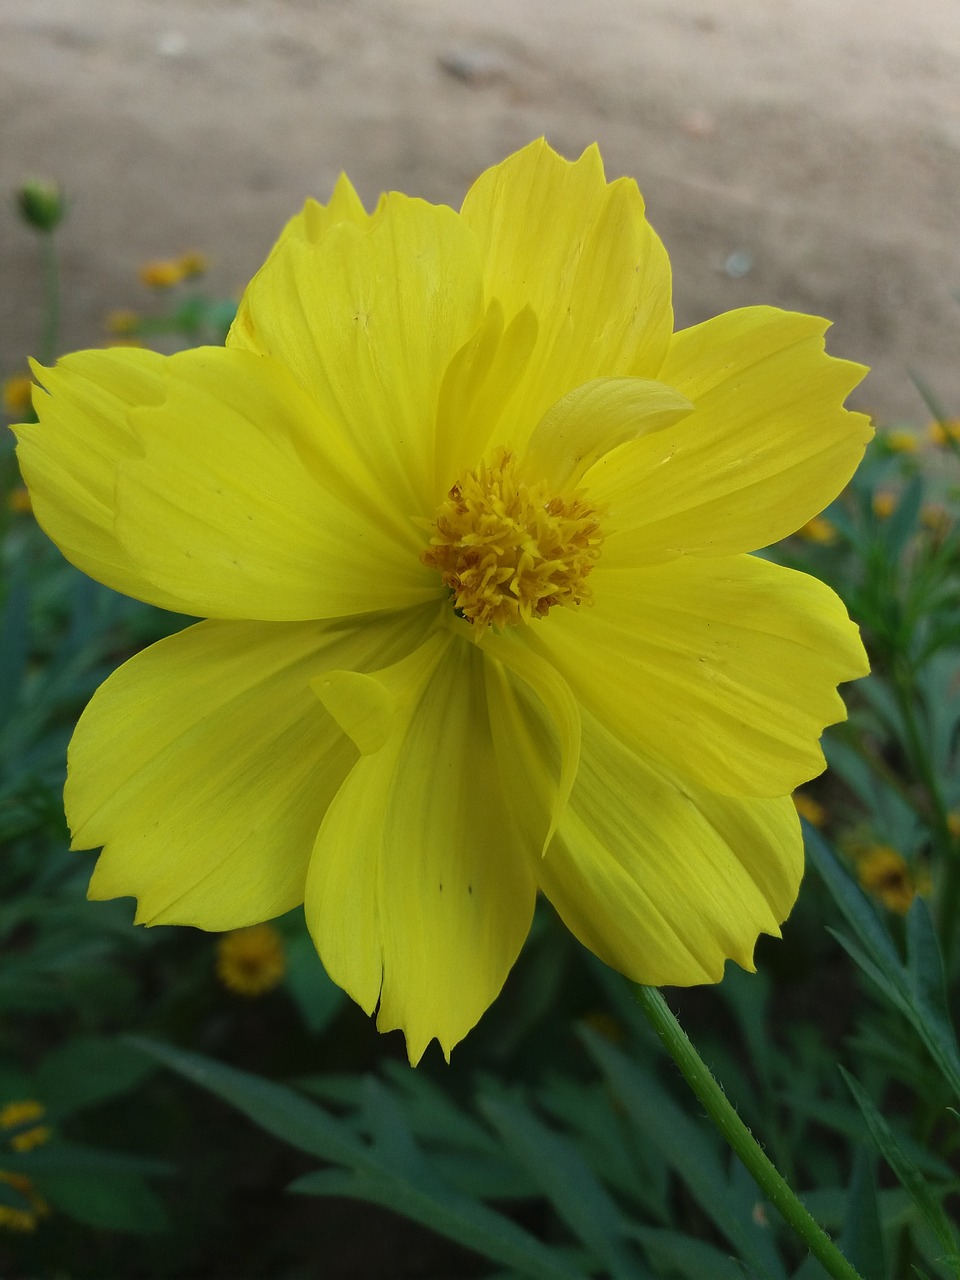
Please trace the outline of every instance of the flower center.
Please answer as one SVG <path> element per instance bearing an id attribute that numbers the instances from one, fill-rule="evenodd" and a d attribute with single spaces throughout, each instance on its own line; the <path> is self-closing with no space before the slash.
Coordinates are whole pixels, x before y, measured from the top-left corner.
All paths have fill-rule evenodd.
<path id="1" fill-rule="evenodd" d="M 438 509 L 430 545 L 421 555 L 422 563 L 437 570 L 453 594 L 455 609 L 476 627 L 478 640 L 488 627 L 514 625 L 542 617 L 555 605 L 575 606 L 592 601 L 587 579 L 600 555 L 603 538 L 596 511 L 579 492 L 553 496 L 543 483 L 528 484 L 520 475 L 513 453 L 501 446 L 489 461 L 456 482 Z"/>

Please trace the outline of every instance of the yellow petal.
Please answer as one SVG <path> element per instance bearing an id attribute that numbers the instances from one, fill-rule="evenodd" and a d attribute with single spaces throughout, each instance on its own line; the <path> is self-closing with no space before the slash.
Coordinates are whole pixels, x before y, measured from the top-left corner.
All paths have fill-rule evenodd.
<path id="1" fill-rule="evenodd" d="M 358 626 L 316 623 L 207 622 L 162 641 L 129 660 L 102 685 L 81 717 L 70 747 L 65 801 L 75 849 L 105 845 L 90 884 L 91 898 L 138 897 L 138 922 L 182 924 L 217 930 L 239 927 L 278 915 L 303 901 L 307 862 L 326 807 L 358 755 L 310 689 L 310 679 L 333 664 L 378 666 L 415 646 L 429 622 L 423 610 Z"/>
<path id="2" fill-rule="evenodd" d="M 370 1013 L 378 1003 L 380 1030 L 404 1029 L 410 1061 L 417 1062 L 431 1039 L 437 1038 L 447 1056 L 496 997 L 529 929 L 535 895 L 531 864 L 507 809 L 497 770 L 485 700 L 482 656 L 475 646 L 445 629 L 403 663 L 373 674 L 393 712 L 390 734 L 381 750 L 360 757 L 326 814 L 309 869 L 306 900 L 307 921 L 328 974 Z M 356 727 L 362 737 L 367 722 L 362 708 Z"/>
<path id="3" fill-rule="evenodd" d="M 734 795 L 777 796 L 786 794 L 825 768 L 818 741 L 825 725 L 844 719 L 847 712 L 834 686 L 867 673 L 868 666 L 859 636 L 838 597 L 820 581 L 748 555 L 708 560 L 683 558 L 641 570 L 609 570 L 601 563 L 593 575 L 595 608 L 554 612 L 536 631 L 534 642 L 541 645 L 570 684 L 579 701 L 634 750 L 713 790 Z"/>
<path id="4" fill-rule="evenodd" d="M 505 790 L 515 814 L 527 814 L 524 823 L 525 838 L 544 852 L 553 837 L 576 779 L 580 750 L 580 712 L 567 681 L 527 645 L 491 630 L 484 635 L 483 652 L 486 658 L 487 692 L 493 738 Z M 539 820 L 535 805 L 532 812 L 527 793 L 532 788 L 543 788 L 549 767 L 555 766 L 556 777 L 546 783 L 547 805 L 541 809 L 547 820 L 530 836 L 529 816 Z M 540 706 L 531 707 L 527 691 L 535 695 Z M 520 679 L 521 687 L 507 677 L 507 672 Z M 542 712 L 546 712 L 546 724 L 542 720 Z"/>
<path id="5" fill-rule="evenodd" d="M 486 297 L 500 300 L 508 319 L 528 305 L 541 326 L 527 375 L 511 407 L 515 425 L 508 443 L 519 448 L 548 408 L 572 389 L 596 377 L 626 375 L 656 378 L 672 331 L 669 264 L 665 250 L 645 219 L 643 202 L 634 182 L 623 178 L 607 185 L 598 149 L 592 146 L 574 163 L 566 161 L 540 139 L 484 173 L 467 193 L 461 214 L 482 245 Z"/>
<path id="6" fill-rule="evenodd" d="M 171 357 L 165 367 L 166 397 L 161 404 L 133 411 L 131 415 L 141 454 L 122 461 L 116 483 L 117 535 L 145 578 L 176 599 L 183 611 L 206 616 L 288 620 L 342 616 L 405 607 L 437 596 L 436 580 L 417 560 L 422 537 L 408 521 L 405 530 L 391 519 L 389 504 L 359 462 L 325 428 L 322 414 L 283 367 L 271 359 L 219 348 L 200 348 Z"/>
<path id="7" fill-rule="evenodd" d="M 324 229 L 315 242 L 300 234 L 286 235 L 244 294 L 230 344 L 273 356 L 285 364 L 362 456 L 399 511 L 422 518 L 432 516 L 436 487 L 433 473 L 435 423 L 440 386 L 452 357 L 480 327 L 485 313 L 478 248 L 468 228 L 451 209 L 391 193 L 369 219 L 340 221 Z"/>
<path id="8" fill-rule="evenodd" d="M 283 251 L 288 241 L 296 240 L 309 245 L 316 245 L 329 229 L 341 222 L 349 222 L 362 227 L 369 219 L 356 192 L 346 174 L 342 173 L 336 183 L 330 200 L 326 206 L 311 198 L 306 201 L 301 211 L 288 220 L 259 273 L 270 270 L 273 258 Z M 227 336 L 226 346 L 261 352 L 250 307 L 241 305 Z"/>
<path id="9" fill-rule="evenodd" d="M 435 449 L 436 505 L 440 502 L 454 483 L 482 457 L 488 443 L 512 436 L 509 424 L 501 430 L 501 423 L 512 395 L 524 375 L 536 341 L 538 326 L 532 311 L 527 307 L 517 313 L 504 329 L 503 307 L 495 299 L 488 308 L 482 325 L 453 357 L 445 373 L 438 402 Z"/>
<path id="10" fill-rule="evenodd" d="M 91 576 L 117 590 L 168 608 L 180 608 L 177 599 L 148 582 L 117 540 L 114 527 L 116 473 L 121 460 L 139 454 L 139 444 L 127 421 L 130 406 L 160 402 L 163 396 L 163 357 L 146 350 L 122 348 L 108 351 L 83 351 L 64 357 L 50 370 L 34 365 L 34 374 L 47 390 L 38 387 L 33 394 L 39 422 L 17 426 L 19 462 L 38 522 L 71 562 Z"/>
<path id="11" fill-rule="evenodd" d="M 823 347 L 824 319 L 762 307 L 733 311 L 675 335 L 658 378 L 694 402 L 695 411 L 668 430 L 644 437 L 601 459 L 584 479 L 594 501 L 609 505 L 611 532 L 604 547 L 605 564 L 626 566 L 662 560 L 678 554 L 723 555 L 759 549 L 793 532 L 830 503 L 850 479 L 873 432 L 866 416 L 842 409 L 842 401 L 864 375 L 864 367 L 826 356 Z"/>
<path id="12" fill-rule="evenodd" d="M 582 760 L 577 782 L 561 822 L 559 834 L 538 869 L 541 887 L 571 931 L 602 960 L 637 982 L 652 985 L 686 985 L 719 981 L 728 957 L 749 970 L 758 933 L 777 935 L 796 898 L 804 864 L 799 822 L 789 797 L 771 800 L 725 798 L 703 790 L 631 752 L 585 714 Z"/>
<path id="13" fill-rule="evenodd" d="M 625 442 L 672 425 L 693 410 L 692 403 L 663 383 L 637 378 L 602 378 L 588 382 L 570 392 L 548 410 L 532 433 L 525 452 L 524 467 L 530 476 L 547 483 L 558 493 L 579 484 L 584 474 L 601 456 Z"/>

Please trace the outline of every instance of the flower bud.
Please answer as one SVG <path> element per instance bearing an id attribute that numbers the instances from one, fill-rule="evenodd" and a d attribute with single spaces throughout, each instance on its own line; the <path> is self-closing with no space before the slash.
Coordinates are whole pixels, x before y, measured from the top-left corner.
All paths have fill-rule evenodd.
<path id="1" fill-rule="evenodd" d="M 58 184 L 40 179 L 30 179 L 21 186 L 17 192 L 16 197 L 19 210 L 24 221 L 33 228 L 44 233 L 52 232 L 62 219 L 65 211 L 65 203 L 62 191 Z"/>

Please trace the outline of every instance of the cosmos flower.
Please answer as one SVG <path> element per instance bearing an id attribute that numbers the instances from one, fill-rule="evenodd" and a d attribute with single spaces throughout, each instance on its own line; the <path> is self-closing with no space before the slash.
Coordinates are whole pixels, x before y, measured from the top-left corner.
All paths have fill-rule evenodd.
<path id="1" fill-rule="evenodd" d="M 888 909 L 901 915 L 906 915 L 917 893 L 925 894 L 929 887 L 923 877 L 917 877 L 906 859 L 893 846 L 876 844 L 857 852 L 856 871 L 858 880 L 862 888 L 880 901 Z"/>
<path id="2" fill-rule="evenodd" d="M 0 1229 L 23 1233 L 35 1231 L 40 1219 L 50 1213 L 50 1207 L 38 1193 L 32 1179 L 24 1174 L 0 1169 L 0 1182 L 3 1192 L 3 1201 L 0 1205 Z M 46 1110 L 37 1100 L 10 1101 L 0 1109 L 0 1146 L 7 1146 L 13 1151 L 19 1153 L 27 1152 L 49 1140 L 52 1130 L 42 1122 Z"/>
<path id="3" fill-rule="evenodd" d="M 823 353 L 824 320 L 757 306 L 674 333 L 668 260 L 631 179 L 607 183 L 596 147 L 571 164 L 539 141 L 480 175 L 459 211 L 392 193 L 369 215 L 344 177 L 327 206 L 307 202 L 247 289 L 226 345 L 161 356 L 144 350 L 82 351 L 37 372 L 39 425 L 20 427 L 20 460 L 39 522 L 77 566 L 120 592 L 208 619 L 136 655 L 104 683 L 81 718 L 69 751 L 66 807 L 76 849 L 104 846 L 91 881 L 91 897 L 137 896 L 137 921 L 227 930 L 272 918 L 300 903 L 328 974 L 386 1029 L 403 1028 L 414 1063 L 434 1036 L 448 1055 L 497 995 L 526 938 L 539 889 L 582 943 L 634 980 L 654 985 L 717 982 L 729 957 L 749 969 L 758 933 L 776 934 L 797 895 L 803 852 L 791 791 L 823 769 L 819 733 L 846 714 L 835 685 L 866 673 L 864 649 L 840 601 L 823 583 L 749 554 L 812 520 L 848 482 L 871 432 L 867 419 L 841 407 L 865 370 Z"/>
<path id="4" fill-rule="evenodd" d="M 255 997 L 274 989 L 282 980 L 286 970 L 286 961 L 281 934 L 270 924 L 258 924 L 226 933 L 217 943 L 216 970 L 218 977 L 227 988 L 243 996 Z"/>

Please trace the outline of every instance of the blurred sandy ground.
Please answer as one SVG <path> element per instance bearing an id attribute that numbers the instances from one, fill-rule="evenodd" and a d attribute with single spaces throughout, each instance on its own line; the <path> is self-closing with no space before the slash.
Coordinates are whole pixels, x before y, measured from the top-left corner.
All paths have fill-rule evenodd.
<path id="1" fill-rule="evenodd" d="M 15 371 L 38 341 L 38 267 L 34 241 L 11 213 L 12 191 L 31 173 L 60 179 L 72 200 L 61 242 L 65 294 L 63 348 L 103 343 L 103 317 L 110 308 L 149 307 L 151 299 L 135 275 L 140 260 L 196 248 L 212 258 L 211 287 L 227 295 L 238 290 L 260 263 L 279 229 L 308 193 L 324 197 L 343 167 L 369 204 L 386 187 L 456 204 L 475 173 L 541 132 L 570 157 L 598 139 L 611 175 L 635 175 L 674 261 L 677 319 L 683 325 L 739 305 L 765 301 L 831 316 L 830 350 L 875 366 L 857 401 L 888 419 L 923 422 L 927 415 L 906 370 L 918 369 L 954 413 L 960 411 L 960 129 L 960 2 L 954 0 L 702 0 L 488 0 L 472 5 L 437 0 L 17 0 L 0 2 L 0 376 Z"/>

